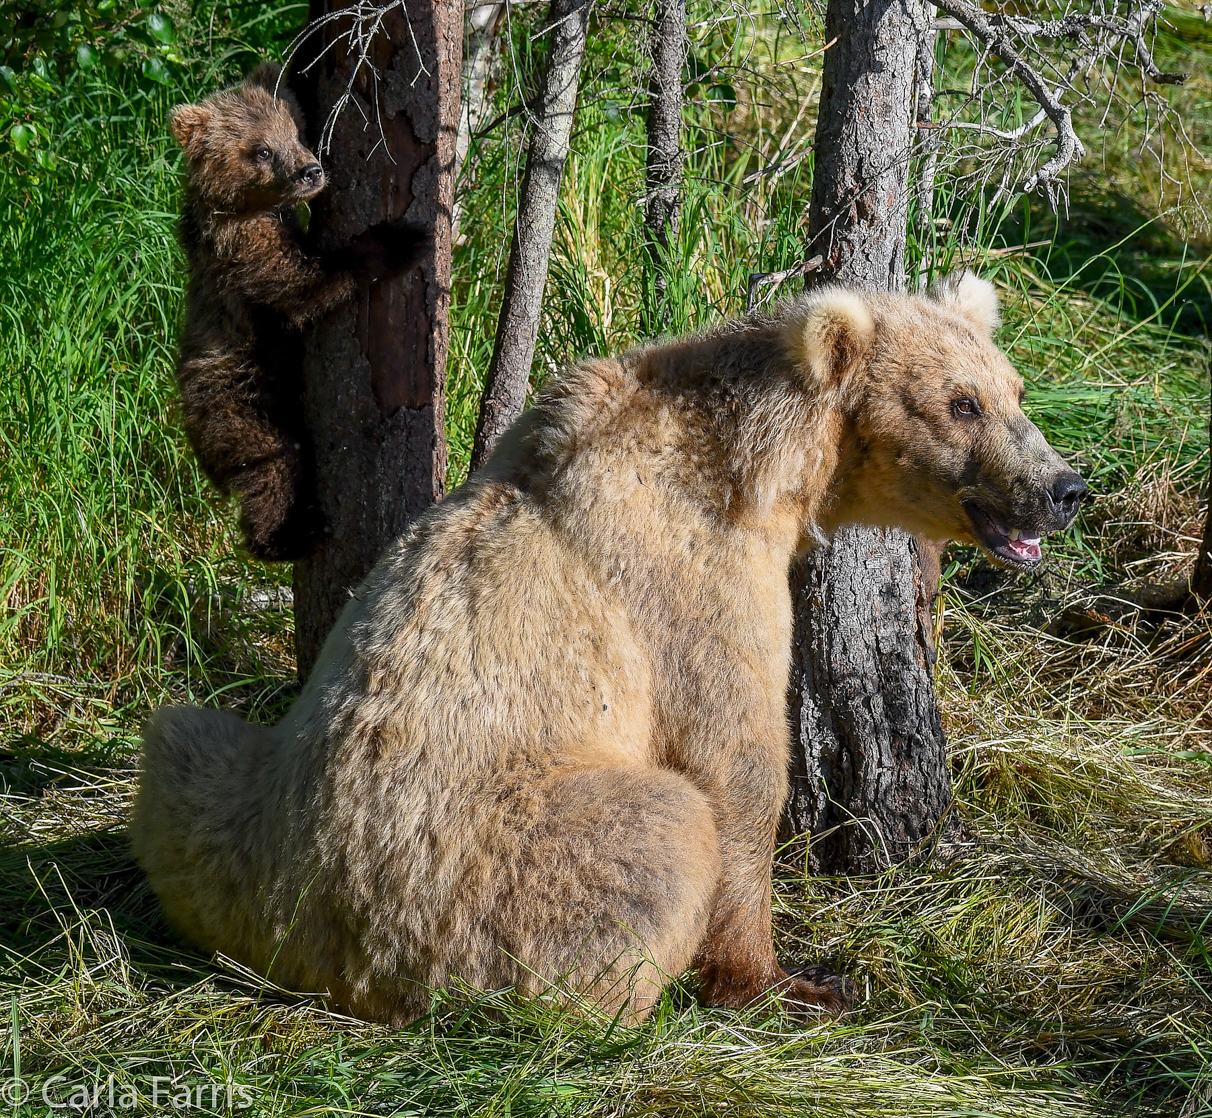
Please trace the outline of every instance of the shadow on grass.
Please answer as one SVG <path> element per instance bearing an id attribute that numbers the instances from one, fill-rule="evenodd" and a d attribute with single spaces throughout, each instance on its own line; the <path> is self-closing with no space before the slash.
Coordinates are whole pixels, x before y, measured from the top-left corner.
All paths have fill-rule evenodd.
<path id="1" fill-rule="evenodd" d="M 1073 277 L 1073 286 L 1114 307 L 1123 319 L 1138 322 L 1156 316 L 1160 324 L 1179 334 L 1200 338 L 1212 331 L 1212 286 L 1207 272 L 1212 243 L 1205 238 L 1188 239 L 1163 215 L 1148 211 L 1139 200 L 1099 175 L 1085 174 L 1074 181 L 1068 211 L 1055 214 L 1034 212 L 1026 219 L 1021 212 L 1007 222 L 1002 231 L 1008 246 L 1047 240 L 1050 244 L 1035 249 L 1032 254 L 1057 281 Z"/>
<path id="2" fill-rule="evenodd" d="M 227 1051 L 238 1051 L 238 1078 L 312 1106 L 371 1104 L 387 1084 L 427 1114 L 458 1113 L 470 1097 L 486 1106 L 509 1099 L 512 1114 L 563 1114 L 575 1101 L 589 1113 L 801 1113 L 822 1090 L 838 1092 L 839 1107 L 820 1114 L 897 1115 L 907 1097 L 948 1091 L 974 1114 L 1042 1115 L 1042 1097 L 1133 1101 L 1126 1113 L 1173 1116 L 1201 1083 L 1209 1062 L 1196 1036 L 1184 1049 L 1172 1032 L 1153 1039 L 1138 1007 L 1124 1014 L 1136 978 L 1129 972 L 1093 1011 L 1041 1019 L 1029 1008 L 1030 990 L 988 989 L 986 962 L 957 955 L 944 941 L 995 869 L 969 862 L 942 872 L 897 871 L 887 897 L 856 879 L 846 913 L 849 971 L 873 987 L 852 1018 L 802 1028 L 760 1011 L 737 1013 L 701 1009 L 684 985 L 675 983 L 651 1019 L 638 1026 L 579 1020 L 551 1005 L 518 1003 L 506 994 L 442 996 L 430 1016 L 402 1031 L 328 1014 L 318 1000 L 280 995 L 194 954 L 167 929 L 129 851 L 123 822 L 133 776 L 129 764 L 115 768 L 112 743 L 99 743 L 88 760 L 47 750 L 36 768 L 35 745 L 5 759 L 5 770 L 24 790 L 5 796 L 0 868 L 0 932 L 7 988 L 19 995 L 28 1066 L 40 1076 L 120 1058 L 123 1074 L 216 1076 Z M 833 902 L 812 882 L 793 904 L 787 958 L 820 954 L 799 941 Z M 898 954 L 919 987 L 906 986 L 869 951 L 874 939 Z M 1091 919 L 1081 903 L 1070 916 L 1088 939 Z M 1037 959 L 1013 960 L 1030 988 Z M 1092 1110 L 1058 1103 L 1054 1113 L 1090 1115 Z M 624 1088 L 636 1107 L 613 1108 Z M 1029 893 L 1033 874 L 1027 865 L 1018 871 Z M 924 940 L 913 923 L 933 926 Z M 1121 931 L 1104 923 L 1096 936 Z"/>

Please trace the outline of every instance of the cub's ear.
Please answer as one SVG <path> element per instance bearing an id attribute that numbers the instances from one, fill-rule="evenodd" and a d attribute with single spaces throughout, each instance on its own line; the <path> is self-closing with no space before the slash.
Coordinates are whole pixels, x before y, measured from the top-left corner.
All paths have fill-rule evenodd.
<path id="1" fill-rule="evenodd" d="M 282 68 L 278 63 L 270 61 L 263 61 L 252 70 L 247 77 L 244 84 L 248 86 L 258 86 L 277 96 Z"/>
<path id="2" fill-rule="evenodd" d="M 991 338 L 1000 323 L 1001 315 L 998 295 L 993 285 L 989 281 L 979 278 L 970 269 L 944 277 L 931 288 L 928 294 L 931 299 L 957 313 L 968 321 L 981 332 Z"/>
<path id="3" fill-rule="evenodd" d="M 799 301 L 788 320 L 785 336 L 790 355 L 809 379 L 823 386 L 839 387 L 846 376 L 869 351 L 874 340 L 875 326 L 871 309 L 866 299 L 858 292 L 841 287 L 829 286 L 814 292 Z"/>
<path id="4" fill-rule="evenodd" d="M 170 126 L 173 136 L 189 156 L 196 156 L 202 151 L 204 134 L 211 118 L 211 109 L 204 105 L 179 105 L 170 112 Z"/>

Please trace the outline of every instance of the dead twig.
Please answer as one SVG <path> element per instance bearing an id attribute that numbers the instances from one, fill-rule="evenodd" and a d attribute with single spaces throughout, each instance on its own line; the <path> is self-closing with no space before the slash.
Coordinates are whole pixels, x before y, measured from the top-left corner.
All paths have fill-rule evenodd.
<path id="1" fill-rule="evenodd" d="M 824 260 L 823 255 L 816 255 L 808 260 L 778 272 L 760 273 L 751 273 L 748 282 L 747 311 L 754 311 L 759 305 L 758 294 L 764 286 L 772 289 L 767 299 L 773 296 L 777 290 L 786 280 L 806 275 L 820 268 Z"/>

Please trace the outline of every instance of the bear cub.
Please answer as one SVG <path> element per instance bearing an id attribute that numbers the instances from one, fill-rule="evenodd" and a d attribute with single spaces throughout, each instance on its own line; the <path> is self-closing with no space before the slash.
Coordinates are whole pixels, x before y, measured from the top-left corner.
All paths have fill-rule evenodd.
<path id="1" fill-rule="evenodd" d="M 360 285 L 391 277 L 415 265 L 430 244 L 426 232 L 394 221 L 375 226 L 339 252 L 321 253 L 310 250 L 296 209 L 325 188 L 325 172 L 301 140 L 302 114 L 292 94 L 279 86 L 280 66 L 264 62 L 241 84 L 197 104 L 177 106 L 171 113 L 171 131 L 187 155 L 187 168 L 179 236 L 188 258 L 189 276 L 177 371 L 186 435 L 204 471 L 221 491 L 240 497 L 242 530 L 249 552 L 263 560 L 290 560 L 306 555 L 323 532 L 323 519 L 315 505 L 312 461 L 304 426 L 301 374 L 303 327 L 353 297 Z"/>

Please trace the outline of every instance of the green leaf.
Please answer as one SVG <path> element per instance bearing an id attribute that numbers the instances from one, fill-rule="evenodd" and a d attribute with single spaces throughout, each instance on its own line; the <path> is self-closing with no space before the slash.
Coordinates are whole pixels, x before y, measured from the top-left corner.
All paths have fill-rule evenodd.
<path id="1" fill-rule="evenodd" d="M 32 61 L 31 68 L 34 75 L 46 82 L 51 81 L 53 76 L 52 72 L 47 60 L 44 56 L 38 55 Z"/>
<path id="2" fill-rule="evenodd" d="M 39 150 L 34 153 L 34 162 L 41 168 L 45 170 L 53 170 L 57 163 L 57 157 L 50 151 Z"/>
<path id="3" fill-rule="evenodd" d="M 0 66 L 0 86 L 2 86 L 11 94 L 16 94 L 17 90 L 16 75 L 12 68 L 6 65 Z"/>
<path id="4" fill-rule="evenodd" d="M 146 26 L 151 35 L 160 42 L 169 46 L 175 42 L 175 30 L 171 20 L 167 16 L 160 13 L 152 13 L 147 17 Z"/>
<path id="5" fill-rule="evenodd" d="M 163 59 L 158 56 L 151 56 L 143 63 L 142 72 L 144 77 L 161 84 L 166 84 L 172 79 L 167 66 Z"/>
<path id="6" fill-rule="evenodd" d="M 113 48 L 102 51 L 101 60 L 105 66 L 115 68 L 123 66 L 127 61 L 129 57 L 129 51 L 124 49 L 111 49 Z"/>
<path id="7" fill-rule="evenodd" d="M 99 59 L 97 51 L 90 45 L 86 43 L 82 43 L 77 47 L 76 54 L 77 65 L 80 69 L 85 71 L 90 70 L 96 65 Z"/>
<path id="8" fill-rule="evenodd" d="M 706 100 L 717 103 L 723 108 L 731 108 L 736 105 L 737 99 L 735 89 L 729 84 L 715 84 L 708 88 L 705 95 Z"/>
<path id="9" fill-rule="evenodd" d="M 604 114 L 608 120 L 616 124 L 622 121 L 623 115 L 619 105 L 613 102 L 606 102 L 604 106 Z"/>
<path id="10" fill-rule="evenodd" d="M 18 123 L 13 125 L 10 131 L 10 140 L 18 153 L 25 153 L 34 137 L 34 130 L 32 126 L 22 123 Z"/>
<path id="11" fill-rule="evenodd" d="M 99 13 L 108 13 L 113 10 L 116 5 L 116 0 L 97 0 L 96 9 Z"/>

